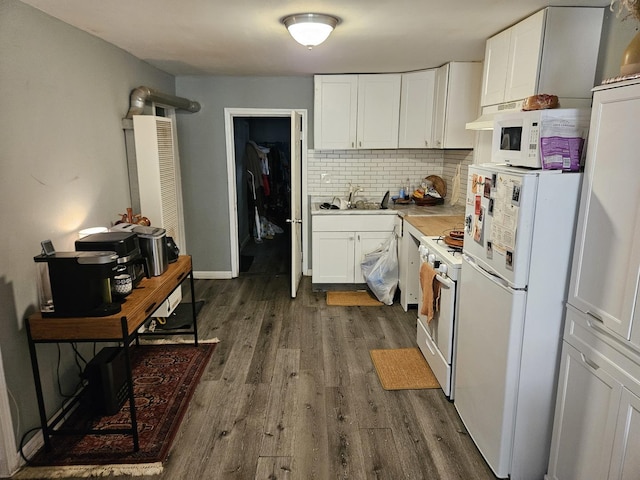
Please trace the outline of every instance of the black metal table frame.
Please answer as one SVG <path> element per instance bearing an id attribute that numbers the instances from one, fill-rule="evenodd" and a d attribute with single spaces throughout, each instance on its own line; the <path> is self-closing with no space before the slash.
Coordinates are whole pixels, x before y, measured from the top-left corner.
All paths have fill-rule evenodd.
<path id="1" fill-rule="evenodd" d="M 194 335 L 194 346 L 198 345 L 197 323 L 193 271 L 191 266 L 188 276 L 190 280 L 193 326 L 192 330 L 180 330 L 175 332 L 138 333 L 138 328 L 147 321 L 155 309 L 155 304 L 151 305 L 147 317 L 137 326 L 132 334 L 128 334 L 128 325 L 126 316 L 121 317 L 122 339 L 105 339 L 99 338 L 91 339 L 71 340 L 62 338 L 46 340 L 33 340 L 28 317 L 26 321 L 26 327 L 34 380 L 45 449 L 47 451 L 51 450 L 51 437 L 57 435 L 67 435 L 90 434 L 98 435 L 121 434 L 132 434 L 134 451 L 139 451 L 139 438 L 134 395 L 134 389 L 130 356 L 130 346 L 134 339 L 138 345 L 140 336 L 175 335 Z M 80 400 L 81 389 L 75 393 L 73 399 L 49 422 L 47 418 L 36 350 L 36 343 L 112 343 L 116 341 L 121 342 L 124 350 L 125 364 L 129 406 L 131 422 L 131 429 L 59 429 L 55 428 L 66 416 Z M 165 298 L 165 300 L 178 288 L 182 285 L 184 278 Z"/>

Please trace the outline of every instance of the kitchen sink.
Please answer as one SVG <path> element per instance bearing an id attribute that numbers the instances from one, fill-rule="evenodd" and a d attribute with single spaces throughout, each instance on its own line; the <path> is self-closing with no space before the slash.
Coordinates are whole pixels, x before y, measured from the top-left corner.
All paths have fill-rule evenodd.
<path id="1" fill-rule="evenodd" d="M 313 213 L 334 214 L 397 214 L 393 209 L 381 209 L 380 203 L 362 199 L 357 201 L 349 208 L 331 208 L 328 206 L 332 205 L 332 201 L 314 203 L 312 207 Z M 344 202 L 342 206 L 346 206 Z"/>

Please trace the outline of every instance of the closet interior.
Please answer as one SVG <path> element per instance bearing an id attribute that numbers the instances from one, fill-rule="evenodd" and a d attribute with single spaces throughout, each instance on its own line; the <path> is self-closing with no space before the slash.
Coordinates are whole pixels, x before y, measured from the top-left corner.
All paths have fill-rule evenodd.
<path id="1" fill-rule="evenodd" d="M 285 220 L 291 216 L 290 195 L 291 122 L 289 118 L 271 117 L 235 117 L 234 122 L 234 138 L 236 165 L 236 177 L 238 238 L 240 255 L 240 274 L 283 273 L 290 272 L 290 226 Z"/>

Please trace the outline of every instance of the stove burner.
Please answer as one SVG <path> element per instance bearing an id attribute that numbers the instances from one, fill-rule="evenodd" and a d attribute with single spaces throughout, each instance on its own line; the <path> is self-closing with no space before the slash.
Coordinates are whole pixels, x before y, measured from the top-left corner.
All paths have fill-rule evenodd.
<path id="1" fill-rule="evenodd" d="M 441 245 L 445 248 L 447 252 L 451 253 L 453 255 L 462 253 L 463 247 L 459 247 L 450 245 L 446 243 L 444 239 L 446 237 L 442 236 L 440 236 L 436 239 L 434 239 L 437 243 Z"/>

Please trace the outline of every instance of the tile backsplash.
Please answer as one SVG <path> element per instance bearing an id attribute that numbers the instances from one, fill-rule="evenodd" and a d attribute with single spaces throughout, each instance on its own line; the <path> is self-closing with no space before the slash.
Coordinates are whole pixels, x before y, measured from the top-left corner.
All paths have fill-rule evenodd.
<path id="1" fill-rule="evenodd" d="M 388 189 L 392 195 L 397 195 L 401 185 L 408 179 L 414 188 L 427 175 L 440 175 L 447 183 L 447 191 L 451 192 L 451 181 L 456 171 L 456 167 L 461 163 L 461 195 L 458 204 L 464 204 L 464 195 L 466 186 L 467 170 L 473 159 L 473 152 L 469 150 L 430 150 L 398 149 L 396 150 L 309 150 L 307 162 L 307 192 L 310 196 L 321 197 L 344 196 L 348 191 L 348 184 L 357 185 L 365 190 L 360 194 L 363 198 L 380 199 Z"/>

